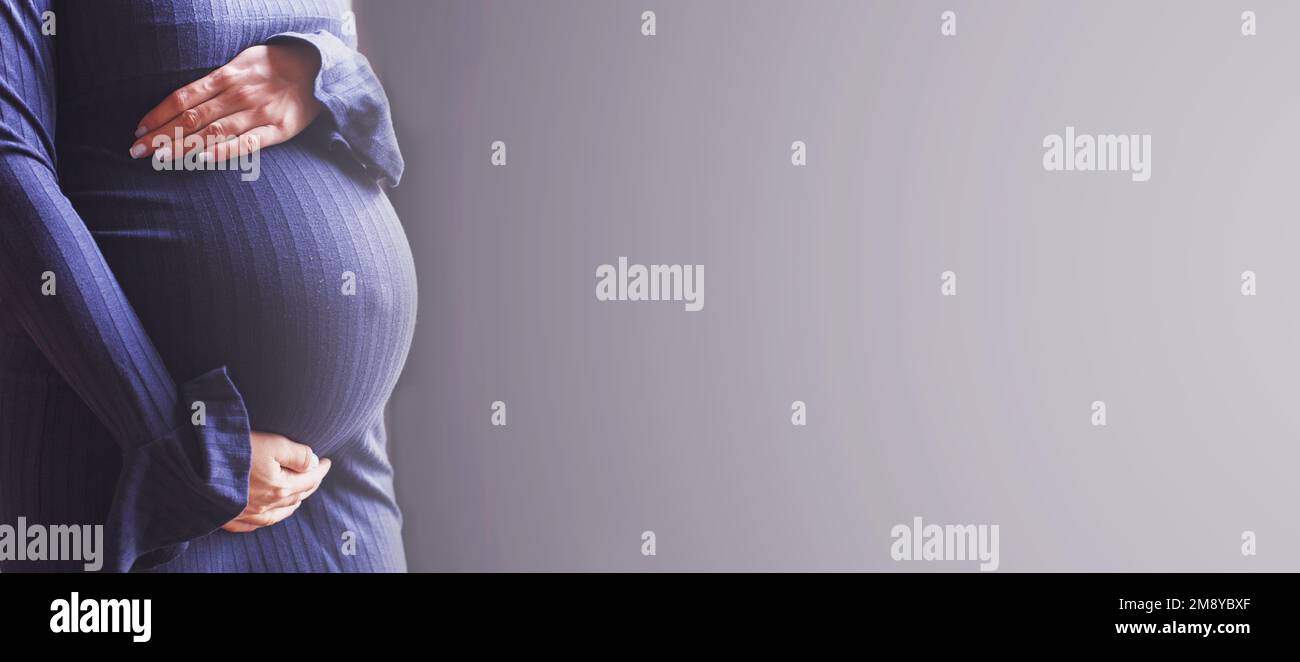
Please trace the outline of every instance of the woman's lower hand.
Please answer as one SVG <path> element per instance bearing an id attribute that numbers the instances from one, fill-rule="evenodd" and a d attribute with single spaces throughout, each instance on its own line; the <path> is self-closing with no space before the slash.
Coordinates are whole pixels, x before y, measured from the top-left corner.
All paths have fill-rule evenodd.
<path id="1" fill-rule="evenodd" d="M 252 455 L 250 466 L 248 505 L 239 516 L 222 527 L 226 531 L 234 533 L 248 532 L 277 523 L 288 517 L 301 505 L 302 501 L 314 493 L 330 468 L 330 459 L 319 459 L 309 447 L 277 434 L 253 431 L 250 436 Z"/>
<path id="2" fill-rule="evenodd" d="M 173 92 L 160 104 L 147 113 L 141 121 L 129 156 L 138 159 L 158 153 L 158 159 L 171 160 L 201 149 L 205 154 L 197 158 L 205 160 L 223 161 L 289 140 L 304 130 L 324 108 L 314 96 L 314 82 L 320 67 L 320 55 L 312 45 L 297 41 L 249 47 L 231 61 L 200 79 Z M 197 136 L 203 147 L 192 146 L 189 136 Z M 180 145 L 174 144 L 178 129 L 183 139 Z"/>

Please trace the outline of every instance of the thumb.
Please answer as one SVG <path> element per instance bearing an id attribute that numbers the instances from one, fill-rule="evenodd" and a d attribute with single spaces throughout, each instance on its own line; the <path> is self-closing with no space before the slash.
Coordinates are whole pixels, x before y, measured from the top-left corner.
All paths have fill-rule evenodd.
<path id="1" fill-rule="evenodd" d="M 305 472 L 314 468 L 320 462 L 309 446 L 286 440 L 284 444 L 280 445 L 273 454 L 275 461 L 283 468 L 299 472 Z"/>

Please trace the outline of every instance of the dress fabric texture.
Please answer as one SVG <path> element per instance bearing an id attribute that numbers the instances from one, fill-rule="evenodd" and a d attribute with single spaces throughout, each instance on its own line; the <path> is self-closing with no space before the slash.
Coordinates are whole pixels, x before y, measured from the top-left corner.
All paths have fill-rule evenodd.
<path id="1" fill-rule="evenodd" d="M 105 571 L 405 571 L 405 562 L 383 421 L 384 409 L 407 355 L 415 323 L 415 274 L 407 240 L 383 189 L 399 182 L 403 168 L 383 88 L 356 46 L 346 6 L 336 0 L 0 0 L 0 524 L 105 524 Z M 138 121 L 172 91 L 224 65 L 249 46 L 295 40 L 316 47 L 323 62 L 313 89 L 326 109 L 304 134 L 260 151 L 256 179 L 246 170 L 162 170 L 127 155 Z M 249 489 L 249 429 L 283 434 L 333 461 L 322 486 L 291 517 L 275 525 L 236 535 L 219 528 L 243 510 Z M 82 561 L 0 562 L 0 571 L 83 569 Z"/>

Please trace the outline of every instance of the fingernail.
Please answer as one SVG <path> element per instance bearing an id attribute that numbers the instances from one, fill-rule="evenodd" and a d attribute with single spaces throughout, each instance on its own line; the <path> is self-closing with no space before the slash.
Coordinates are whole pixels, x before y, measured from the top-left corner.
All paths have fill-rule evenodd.
<path id="1" fill-rule="evenodd" d="M 146 146 L 142 143 L 131 146 L 130 155 L 132 159 L 137 159 L 143 156 L 146 150 Z"/>
<path id="2" fill-rule="evenodd" d="M 311 458 L 310 467 L 315 468 L 319 463 L 319 458 L 313 451 L 311 454 Z"/>
<path id="3" fill-rule="evenodd" d="M 141 125 L 135 130 L 134 137 L 138 138 L 142 136 L 148 132 L 147 126 Z"/>

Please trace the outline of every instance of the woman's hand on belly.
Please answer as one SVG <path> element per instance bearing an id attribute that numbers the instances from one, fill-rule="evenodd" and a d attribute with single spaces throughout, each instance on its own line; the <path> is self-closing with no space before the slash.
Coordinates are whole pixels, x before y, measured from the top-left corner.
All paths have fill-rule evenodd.
<path id="1" fill-rule="evenodd" d="M 330 459 L 319 459 L 309 447 L 292 441 L 280 435 L 253 431 L 250 436 L 252 455 L 250 466 L 249 493 L 247 506 L 239 516 L 222 527 L 226 531 L 234 533 L 248 532 L 277 523 L 291 515 L 303 501 L 314 493 L 330 468 Z"/>
<path id="2" fill-rule="evenodd" d="M 199 158 L 223 161 L 287 141 L 302 132 L 324 109 L 314 95 L 315 78 L 321 67 L 319 51 L 305 42 L 253 46 L 243 51 L 231 61 L 202 78 L 173 92 L 141 120 L 130 156 L 138 159 L 158 153 L 160 159 L 169 160 L 203 149 L 206 155 Z M 179 135 L 181 144 L 175 144 Z"/>

